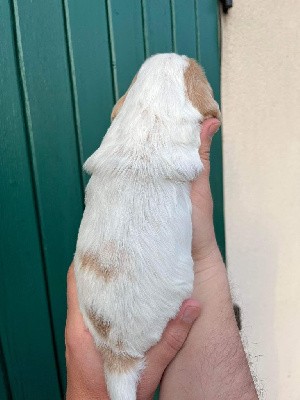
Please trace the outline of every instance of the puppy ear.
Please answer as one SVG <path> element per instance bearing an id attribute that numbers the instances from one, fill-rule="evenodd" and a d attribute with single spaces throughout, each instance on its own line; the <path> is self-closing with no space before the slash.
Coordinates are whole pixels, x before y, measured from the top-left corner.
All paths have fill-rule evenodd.
<path id="1" fill-rule="evenodd" d="M 135 82 L 137 78 L 137 76 L 136 74 L 132 81 L 128 89 L 124 95 L 119 99 L 113 108 L 111 115 L 111 123 L 115 117 L 116 117 L 123 105 L 126 99 L 128 93 L 131 88 Z"/>
<path id="2" fill-rule="evenodd" d="M 95 171 L 98 163 L 101 159 L 100 148 L 98 148 L 85 162 L 83 166 L 84 171 L 85 171 L 89 174 L 93 174 Z"/>
<path id="3" fill-rule="evenodd" d="M 115 117 L 116 117 L 119 112 L 121 108 L 122 107 L 127 95 L 127 91 L 117 102 L 113 108 L 111 115 L 111 123 Z"/>
<path id="4" fill-rule="evenodd" d="M 221 115 L 218 104 L 213 97 L 213 92 L 211 87 L 207 79 L 203 70 L 197 62 L 193 59 L 188 59 L 189 64 L 184 73 L 184 77 L 186 90 L 186 94 L 192 104 L 201 114 L 205 119 L 213 117 L 221 121 Z"/>

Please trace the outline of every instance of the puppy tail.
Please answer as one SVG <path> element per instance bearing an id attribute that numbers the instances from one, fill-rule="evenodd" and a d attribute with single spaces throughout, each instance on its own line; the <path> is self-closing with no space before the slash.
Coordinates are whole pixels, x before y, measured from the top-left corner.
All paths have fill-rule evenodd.
<path id="1" fill-rule="evenodd" d="M 142 371 L 144 368 L 144 360 L 140 359 L 133 365 L 125 371 L 118 370 L 114 371 L 110 368 L 109 368 L 104 364 L 107 389 L 111 400 L 136 400 L 136 395 L 138 382 Z"/>

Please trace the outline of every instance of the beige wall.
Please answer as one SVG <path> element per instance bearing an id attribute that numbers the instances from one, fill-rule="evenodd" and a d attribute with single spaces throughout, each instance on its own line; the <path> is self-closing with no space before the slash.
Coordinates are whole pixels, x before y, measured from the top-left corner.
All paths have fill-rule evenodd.
<path id="1" fill-rule="evenodd" d="M 258 1 L 240 0 L 235 2 L 228 15 L 222 17 L 222 88 L 224 163 L 225 211 L 228 266 L 237 300 L 243 311 L 243 330 L 256 372 L 263 385 L 266 399 L 300 400 L 300 0 L 270 0 Z"/>

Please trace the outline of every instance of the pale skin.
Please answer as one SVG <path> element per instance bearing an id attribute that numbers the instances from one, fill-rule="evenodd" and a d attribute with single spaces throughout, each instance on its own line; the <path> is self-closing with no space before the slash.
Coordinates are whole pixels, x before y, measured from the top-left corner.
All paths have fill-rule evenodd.
<path id="1" fill-rule="evenodd" d="M 213 206 L 209 182 L 209 162 L 210 146 L 213 135 L 219 128 L 219 120 L 210 117 L 202 124 L 200 156 L 204 164 L 204 172 L 192 185 L 191 197 L 193 208 L 192 214 L 193 230 L 193 257 L 195 265 L 195 278 L 193 296 L 184 302 L 176 318 L 169 322 L 159 343 L 150 349 L 146 356 L 147 364 L 138 387 L 137 400 L 151 400 L 159 383 L 161 384 L 160 399 L 165 400 L 229 400 L 253 400 L 258 398 L 235 320 L 226 270 L 216 242 L 212 218 Z M 65 334 L 66 340 L 67 386 L 66 400 L 109 400 L 105 384 L 101 354 L 95 347 L 91 336 L 85 327 L 78 305 L 73 267 L 71 266 L 68 275 L 68 311 Z"/>

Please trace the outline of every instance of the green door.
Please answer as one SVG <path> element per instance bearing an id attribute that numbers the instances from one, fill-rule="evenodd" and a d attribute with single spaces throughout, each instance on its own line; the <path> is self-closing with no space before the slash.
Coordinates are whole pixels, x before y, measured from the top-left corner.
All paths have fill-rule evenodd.
<path id="1" fill-rule="evenodd" d="M 33 400 L 62 399 L 65 386 L 64 327 L 66 312 L 66 273 L 73 256 L 77 232 L 83 209 L 84 188 L 88 178 L 81 169 L 84 160 L 97 148 L 109 125 L 110 112 L 114 103 L 125 91 L 145 58 L 159 52 L 177 52 L 198 59 L 204 67 L 216 95 L 219 100 L 220 70 L 218 39 L 218 8 L 216 0 L 57 0 L 48 1 L 27 0 L 0 0 L 0 153 L 1 236 L 0 241 L 0 399 Z M 215 223 L 218 241 L 224 255 L 221 135 L 214 140 L 212 159 L 212 182 L 215 205 Z"/>

